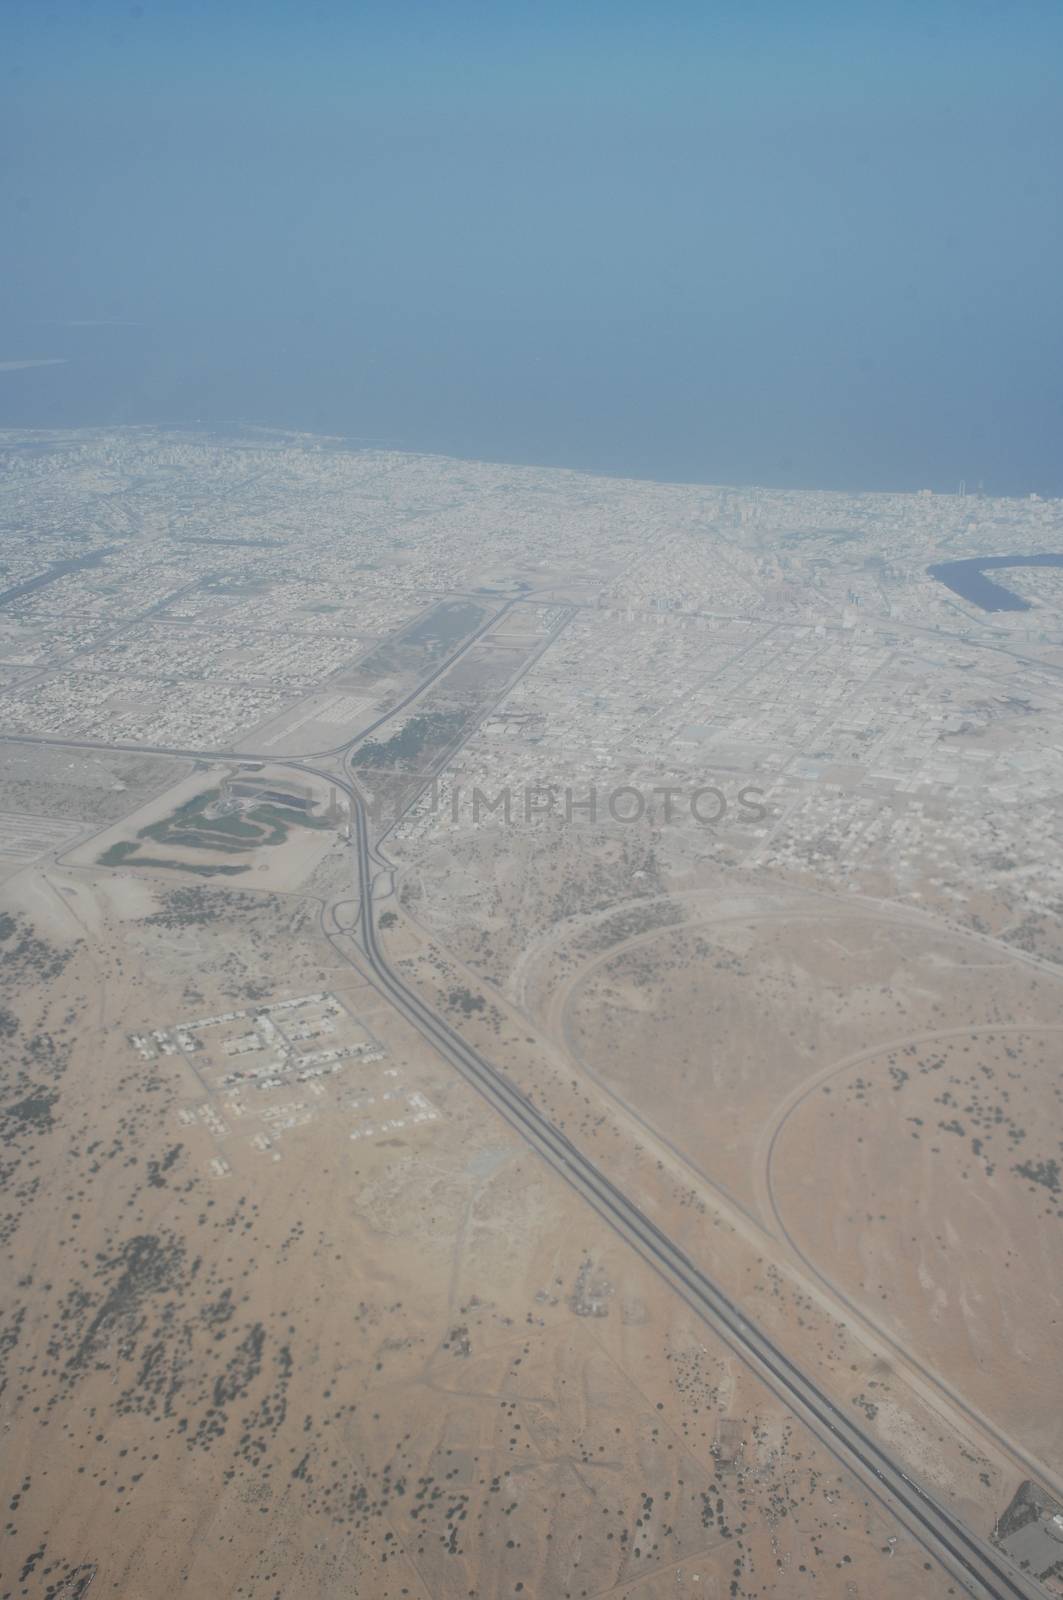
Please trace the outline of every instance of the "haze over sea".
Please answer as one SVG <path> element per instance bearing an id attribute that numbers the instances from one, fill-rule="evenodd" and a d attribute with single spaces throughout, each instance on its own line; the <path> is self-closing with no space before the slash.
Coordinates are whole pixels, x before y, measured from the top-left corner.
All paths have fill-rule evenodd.
<path id="1" fill-rule="evenodd" d="M 649 477 L 801 487 L 985 489 L 994 493 L 1063 494 L 1063 316 L 1057 283 L 1061 249 L 1063 10 L 1056 3 L 760 4 L 538 6 L 283 4 L 13 2 L 1 27 L 6 74 L 0 195 L 8 227 L 0 328 L 0 426 L 248 422 L 412 449 Z"/>

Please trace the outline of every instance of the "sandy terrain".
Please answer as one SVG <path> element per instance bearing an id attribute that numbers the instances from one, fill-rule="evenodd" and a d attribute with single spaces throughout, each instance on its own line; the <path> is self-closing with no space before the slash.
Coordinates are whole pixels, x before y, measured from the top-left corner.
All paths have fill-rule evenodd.
<path id="1" fill-rule="evenodd" d="M 236 887 L 289 893 L 305 885 L 327 856 L 342 857 L 344 847 L 338 828 L 312 829 L 293 824 L 283 848 L 263 848 L 233 854 L 149 839 L 139 840 L 137 853 L 118 867 L 122 874 L 150 873 L 179 881 L 208 875 L 233 876 Z M 113 826 L 97 834 L 62 857 L 73 867 L 95 867 L 115 846 L 137 841 L 141 830 L 171 817 L 178 807 L 216 788 L 238 769 L 230 764 L 200 765 L 189 776 Z M 323 814 L 329 803 L 330 787 L 323 779 L 308 779 L 316 813 Z M 284 782 L 293 775 L 267 766 L 254 773 L 256 780 Z"/>
<path id="2" fill-rule="evenodd" d="M 478 1600 L 663 1600 L 667 1596 L 936 1600 L 959 1589 L 786 1405 L 395 1012 L 365 977 L 353 939 L 358 859 L 335 816 L 320 830 L 192 802 L 223 782 L 225 764 L 74 748 L 84 741 L 285 754 L 336 749 L 363 730 L 350 770 L 385 813 L 372 906 L 389 964 L 493 1063 L 914 1479 L 984 1537 L 1027 1477 L 1063 1497 L 1063 1442 L 1053 1384 L 1062 1296 L 1059 1046 L 1063 1042 L 1058 641 L 1012 645 L 943 606 L 924 564 L 971 534 L 980 550 L 1034 536 L 1049 506 L 929 496 L 816 496 L 647 484 L 288 442 L 225 443 L 143 431 L 23 439 L 7 456 L 4 503 L 17 572 L 43 571 L 2 626 L 5 750 L 0 821 L 0 1598 Z M 730 809 L 718 824 L 475 821 L 446 798 L 545 783 L 572 789 L 719 784 Z M 435 776 L 444 797 L 399 816 L 412 788 Z M 771 801 L 751 823 L 736 802 L 748 782 Z M 73 531 L 91 564 L 66 571 Z"/>
<path id="3" fill-rule="evenodd" d="M 630 1188 L 670 1208 L 669 1228 L 689 1242 L 692 1209 L 721 1220 L 746 1242 L 713 1254 L 714 1274 L 745 1292 L 763 1293 L 766 1259 L 794 1295 L 779 1323 L 807 1366 L 822 1362 L 822 1377 L 946 1493 L 956 1489 L 956 1461 L 933 1460 L 944 1414 L 983 1484 L 966 1488 L 991 1523 L 1009 1470 L 1026 1469 L 1058 1482 L 1063 1463 L 1050 1395 L 1053 1333 L 1061 1314 L 1058 1175 L 1061 1123 L 1057 1063 L 1063 1034 L 1063 992 L 1058 973 L 991 940 L 873 902 L 814 895 L 706 867 L 704 890 L 673 889 L 633 839 L 598 842 L 584 851 L 511 850 L 501 865 L 487 839 L 480 864 L 461 844 L 449 858 L 439 847 L 408 863 L 398 894 L 408 925 L 438 936 L 439 944 L 395 943 L 436 1004 L 461 1017 L 567 1127 L 578 1129 Z M 809 1333 L 830 1306 L 847 1329 L 852 1359 L 832 1364 Z M 622 872 L 643 891 L 634 901 L 615 886 Z M 636 1175 L 625 1152 L 642 1143 L 647 1157 Z M 517 919 L 526 931 L 520 950 L 506 930 Z M 964 1074 L 944 1070 L 951 1051 L 964 1063 Z M 1006 1311 L 999 1306 L 1003 1263 L 1007 1263 Z M 520 1022 L 537 1051 L 520 1050 Z"/>
<path id="4" fill-rule="evenodd" d="M 869 1304 L 903 1344 L 949 1374 L 954 1386 L 989 1415 L 997 1416 L 1058 1472 L 1063 1466 L 1063 1427 L 1055 1403 L 1059 1334 L 1063 1311 L 1061 1261 L 1063 1113 L 1058 1069 L 1063 1033 L 1013 1025 L 916 1040 L 901 1048 L 873 1053 L 810 1090 L 779 1126 L 769 1178 L 780 1221 L 812 1263 L 857 1301 Z M 815 1156 L 825 1147 L 832 1151 L 829 1166 Z"/>
<path id="5" fill-rule="evenodd" d="M 4 932 L 9 1075 L 5 1080 L 6 1175 L 3 1239 L 4 1594 L 113 1594 L 433 1596 L 736 1595 L 946 1595 L 949 1586 L 745 1370 L 397 1019 L 316 934 L 316 909 L 297 898 L 147 884 L 69 868 L 10 887 Z M 327 987 L 370 1027 L 384 1054 L 313 1083 L 205 1094 L 188 1058 L 162 1050 L 146 1060 L 130 1036 Z M 432 1108 L 432 1118 L 384 1131 L 384 1097 L 394 1083 Z M 591 1296 L 602 1314 L 577 1314 Z"/>
<path id="6" fill-rule="evenodd" d="M 987 960 L 984 950 L 946 934 L 869 914 L 853 915 L 845 905 L 813 909 L 795 902 L 790 912 L 718 914 L 718 904 L 678 899 L 667 902 L 694 923 L 627 938 L 618 951 L 591 957 L 565 987 L 555 1014 L 573 1053 L 750 1208 L 757 1205 L 758 1149 L 764 1124 L 787 1093 L 823 1068 L 881 1041 L 900 1039 L 969 1019 L 974 1026 L 1023 1018 L 1063 1024 L 1063 983 L 1043 980 L 1034 970 L 1009 959 Z"/>

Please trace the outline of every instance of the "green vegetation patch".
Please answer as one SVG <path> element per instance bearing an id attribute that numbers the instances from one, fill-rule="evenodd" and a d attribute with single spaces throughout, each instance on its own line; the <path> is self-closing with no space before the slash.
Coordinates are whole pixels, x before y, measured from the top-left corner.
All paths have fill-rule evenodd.
<path id="1" fill-rule="evenodd" d="M 136 856 L 134 865 L 151 869 L 163 868 L 170 870 L 178 870 L 206 877 L 222 875 L 232 876 L 250 871 L 250 866 L 246 864 L 236 865 L 217 863 L 190 863 L 171 859 Z"/>
<path id="2" fill-rule="evenodd" d="M 328 817 L 315 816 L 272 799 L 241 810 L 225 811 L 218 815 L 208 814 L 221 798 L 221 790 L 212 788 L 180 804 L 170 816 L 139 829 L 135 840 L 117 841 L 98 857 L 98 864 L 112 867 L 131 864 L 141 867 L 163 867 L 191 872 L 201 876 L 232 875 L 250 870 L 246 865 L 196 864 L 142 855 L 140 840 L 183 849 L 238 855 L 285 843 L 292 827 L 326 831 L 333 825 Z"/>
<path id="3" fill-rule="evenodd" d="M 137 852 L 138 846 L 135 841 L 118 841 L 112 845 L 98 857 L 98 863 L 107 866 L 116 866 L 120 865 Z"/>
<path id="4" fill-rule="evenodd" d="M 382 768 L 411 767 L 425 752 L 442 749 L 459 735 L 466 721 L 466 714 L 461 711 L 448 712 L 432 712 L 415 715 L 399 731 L 383 742 L 369 740 L 358 749 L 351 758 L 351 766 Z"/>

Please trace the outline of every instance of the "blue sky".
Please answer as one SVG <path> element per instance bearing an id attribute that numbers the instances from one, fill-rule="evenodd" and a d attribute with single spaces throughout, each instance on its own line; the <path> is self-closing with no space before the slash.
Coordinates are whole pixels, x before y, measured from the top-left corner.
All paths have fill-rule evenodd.
<path id="1" fill-rule="evenodd" d="M 1 199 L 6 217 L 0 359 L 64 355 L 68 365 L 3 377 L 0 421 L 248 420 L 344 432 L 422 448 L 667 477 L 878 487 L 948 486 L 959 476 L 1007 491 L 1063 492 L 1060 310 L 1063 6 L 1031 4 L 580 5 L 111 4 L 9 0 L 4 10 Z"/>

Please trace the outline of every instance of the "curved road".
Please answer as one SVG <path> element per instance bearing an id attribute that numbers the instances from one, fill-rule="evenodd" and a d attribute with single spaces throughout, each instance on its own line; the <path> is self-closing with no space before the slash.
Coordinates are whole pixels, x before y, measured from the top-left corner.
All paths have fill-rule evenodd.
<path id="1" fill-rule="evenodd" d="M 423 682 L 346 745 L 302 759 L 217 750 L 195 750 L 8 735 L 5 742 L 152 753 L 201 759 L 276 763 L 323 778 L 348 795 L 354 827 L 359 913 L 353 927 L 340 928 L 332 906 L 333 927 L 328 926 L 329 907 L 322 906 L 321 928 L 337 953 L 365 974 L 419 1032 L 683 1299 L 812 1430 L 819 1440 L 965 1589 L 980 1600 L 1044 1600 L 1044 1591 L 999 1550 L 972 1532 L 954 1513 L 908 1475 L 875 1438 L 813 1382 L 715 1283 L 498 1069 L 493 1066 L 392 971 L 377 942 L 373 902 L 373 856 L 384 871 L 389 867 L 371 846 L 365 803 L 347 777 L 309 764 L 312 760 L 343 755 L 413 701 L 517 601 L 499 610 Z M 358 961 L 351 954 L 348 941 L 360 952 Z"/>
<path id="2" fill-rule="evenodd" d="M 972 1532 L 956 1515 L 908 1475 L 881 1445 L 797 1367 L 785 1352 L 744 1314 L 688 1255 L 621 1190 L 507 1078 L 432 1009 L 392 970 L 378 944 L 373 909 L 373 857 L 365 805 L 351 782 L 304 763 L 292 763 L 343 788 L 351 804 L 361 917 L 354 929 L 329 926 L 325 909 L 322 913 L 323 931 L 337 952 L 360 968 L 363 962 L 376 986 L 429 1042 L 684 1300 L 811 1429 L 819 1439 L 957 1580 L 970 1595 L 1006 1600 L 1043 1600 L 1044 1591 L 999 1550 Z M 342 941 L 354 941 L 361 959 L 356 962 Z"/>

